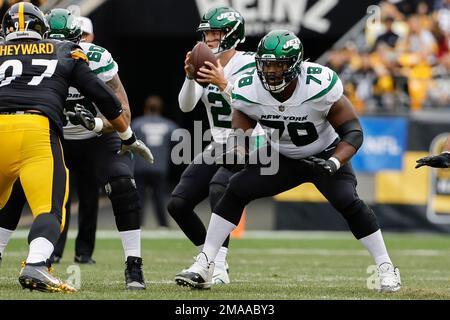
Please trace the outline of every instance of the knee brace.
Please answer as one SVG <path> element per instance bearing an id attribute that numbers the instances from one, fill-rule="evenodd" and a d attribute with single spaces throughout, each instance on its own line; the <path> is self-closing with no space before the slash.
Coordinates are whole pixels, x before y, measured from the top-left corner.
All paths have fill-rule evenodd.
<path id="1" fill-rule="evenodd" d="M 373 233 L 380 229 L 377 218 L 372 209 L 368 207 L 366 203 L 359 199 L 358 199 L 345 209 L 339 211 L 342 215 L 347 221 L 348 224 L 351 231 L 358 240 Z"/>
<path id="2" fill-rule="evenodd" d="M 212 184 L 210 184 L 209 191 L 209 197 L 211 209 L 213 212 L 215 207 L 225 192 L 226 188 L 226 187 L 220 184 L 214 183 Z"/>
<path id="3" fill-rule="evenodd" d="M 113 180 L 109 182 L 105 185 L 105 190 L 108 196 L 111 201 L 114 213 L 115 216 L 124 215 L 135 213 L 138 214 L 141 209 L 140 199 L 136 187 L 135 180 L 129 177 L 124 177 Z"/>

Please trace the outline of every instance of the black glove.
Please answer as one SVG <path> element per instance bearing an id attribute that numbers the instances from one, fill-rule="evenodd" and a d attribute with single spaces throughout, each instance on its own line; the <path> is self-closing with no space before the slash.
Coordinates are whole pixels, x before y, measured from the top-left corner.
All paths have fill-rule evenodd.
<path id="1" fill-rule="evenodd" d="M 90 131 L 94 130 L 95 126 L 95 116 L 87 109 L 83 106 L 78 104 L 74 107 L 74 111 L 67 111 L 66 113 L 68 117 L 70 122 L 75 125 L 81 125 Z"/>
<path id="2" fill-rule="evenodd" d="M 127 152 L 129 151 L 137 154 L 144 158 L 145 160 L 151 164 L 155 163 L 154 162 L 154 158 L 152 153 L 148 147 L 140 140 L 137 139 L 134 132 L 130 138 L 126 140 L 122 140 L 122 142 L 121 147 L 118 153 L 119 155 L 123 155 Z"/>
<path id="3" fill-rule="evenodd" d="M 428 166 L 436 168 L 449 168 L 450 166 L 450 153 L 441 153 L 441 154 L 433 156 L 424 157 L 420 159 L 416 160 L 417 164 L 414 168 L 419 168 L 423 166 Z"/>
<path id="4" fill-rule="evenodd" d="M 331 160 L 326 160 L 312 156 L 311 156 L 301 160 L 303 161 L 314 167 L 319 169 L 319 170 L 327 175 L 331 176 L 332 175 L 338 170 L 337 165 Z"/>
<path id="5" fill-rule="evenodd" d="M 245 137 L 240 135 L 233 132 L 228 137 L 225 152 L 221 153 L 216 156 L 216 163 L 220 164 L 227 169 L 232 172 L 237 172 L 243 169 L 247 163 L 248 157 L 248 153 L 245 144 L 246 144 Z"/>

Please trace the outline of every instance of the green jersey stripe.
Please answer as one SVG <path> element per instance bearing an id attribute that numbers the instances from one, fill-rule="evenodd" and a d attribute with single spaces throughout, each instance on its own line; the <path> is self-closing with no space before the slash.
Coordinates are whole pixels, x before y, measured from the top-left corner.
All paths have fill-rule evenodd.
<path id="1" fill-rule="evenodd" d="M 333 76 L 330 83 L 328 87 L 324 89 L 312 97 L 302 102 L 303 103 L 319 98 L 323 96 L 329 92 L 334 86 L 336 83 L 338 79 L 337 73 L 333 72 Z"/>
<path id="2" fill-rule="evenodd" d="M 250 68 L 255 68 L 256 66 L 256 62 L 253 62 L 249 63 L 245 65 L 238 70 L 231 75 L 235 75 L 244 70 Z"/>
<path id="3" fill-rule="evenodd" d="M 250 103 L 257 104 L 257 103 L 247 99 L 247 98 L 244 97 L 238 94 L 232 93 L 232 99 L 239 100 Z"/>
<path id="4" fill-rule="evenodd" d="M 98 75 L 98 74 L 109 71 L 115 67 L 115 63 L 114 61 L 109 64 L 103 67 L 98 68 L 92 71 L 94 72 L 94 73 Z"/>

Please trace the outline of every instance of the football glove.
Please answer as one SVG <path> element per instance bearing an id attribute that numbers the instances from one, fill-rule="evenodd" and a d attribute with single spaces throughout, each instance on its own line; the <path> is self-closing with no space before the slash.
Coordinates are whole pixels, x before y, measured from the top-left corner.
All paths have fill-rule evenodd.
<path id="1" fill-rule="evenodd" d="M 248 154 L 247 149 L 245 145 L 245 136 L 239 134 L 239 133 L 234 132 L 229 135 L 227 140 L 225 152 L 221 153 L 216 156 L 216 163 L 220 164 L 227 169 L 232 172 L 237 172 L 243 169 L 247 162 L 248 158 Z"/>
<path id="2" fill-rule="evenodd" d="M 120 149 L 118 153 L 120 155 L 124 155 L 127 151 L 137 154 L 146 160 L 148 163 L 153 164 L 154 162 L 154 158 L 152 153 L 148 147 L 140 140 L 137 139 L 134 132 L 130 138 L 126 140 L 122 140 L 121 148 Z"/>
<path id="3" fill-rule="evenodd" d="M 301 160 L 303 161 L 310 165 L 311 165 L 319 170 L 323 173 L 330 176 L 335 174 L 338 169 L 336 164 L 331 160 L 327 160 L 320 158 L 312 156 L 311 156 Z"/>
<path id="4" fill-rule="evenodd" d="M 423 166 L 428 166 L 436 168 L 449 168 L 450 166 L 450 153 L 445 152 L 438 155 L 425 157 L 416 160 L 417 166 L 416 164 L 415 168 L 419 168 Z"/>
<path id="5" fill-rule="evenodd" d="M 87 109 L 83 106 L 78 104 L 74 107 L 74 111 L 67 111 L 66 113 L 68 117 L 70 122 L 75 125 L 81 125 L 85 128 L 90 131 L 94 130 L 96 126 L 95 116 Z"/>

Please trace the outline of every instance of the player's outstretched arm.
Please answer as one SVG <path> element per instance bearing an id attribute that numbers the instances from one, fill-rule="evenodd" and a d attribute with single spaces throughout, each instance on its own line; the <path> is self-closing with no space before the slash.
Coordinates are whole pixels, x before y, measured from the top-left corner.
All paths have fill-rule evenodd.
<path id="1" fill-rule="evenodd" d="M 128 99 L 127 94 L 118 74 L 116 74 L 112 79 L 106 82 L 106 85 L 111 88 L 116 96 L 120 102 L 123 110 L 123 114 L 127 121 L 129 126 L 131 122 L 131 111 Z M 115 131 L 112 125 L 105 117 L 100 117 L 103 122 L 103 127 L 102 132 L 106 133 Z"/>
<path id="2" fill-rule="evenodd" d="M 129 150 L 143 157 L 148 163 L 153 163 L 154 159 L 152 154 L 148 147 L 141 141 L 137 139 L 135 135 L 132 131 L 129 122 L 125 116 L 120 102 L 112 90 L 101 80 L 97 76 L 84 62 L 78 61 L 73 70 L 71 85 L 78 89 L 83 95 L 95 103 L 106 118 L 117 132 L 122 142 L 119 154 L 124 154 Z"/>
<path id="3" fill-rule="evenodd" d="M 449 168 L 450 166 L 450 134 L 447 138 L 447 139 L 443 148 L 443 152 L 441 154 L 437 155 L 424 157 L 417 160 L 416 159 L 417 166 L 416 164 L 415 168 L 419 168 L 423 166 L 428 166 L 436 168 Z"/>

